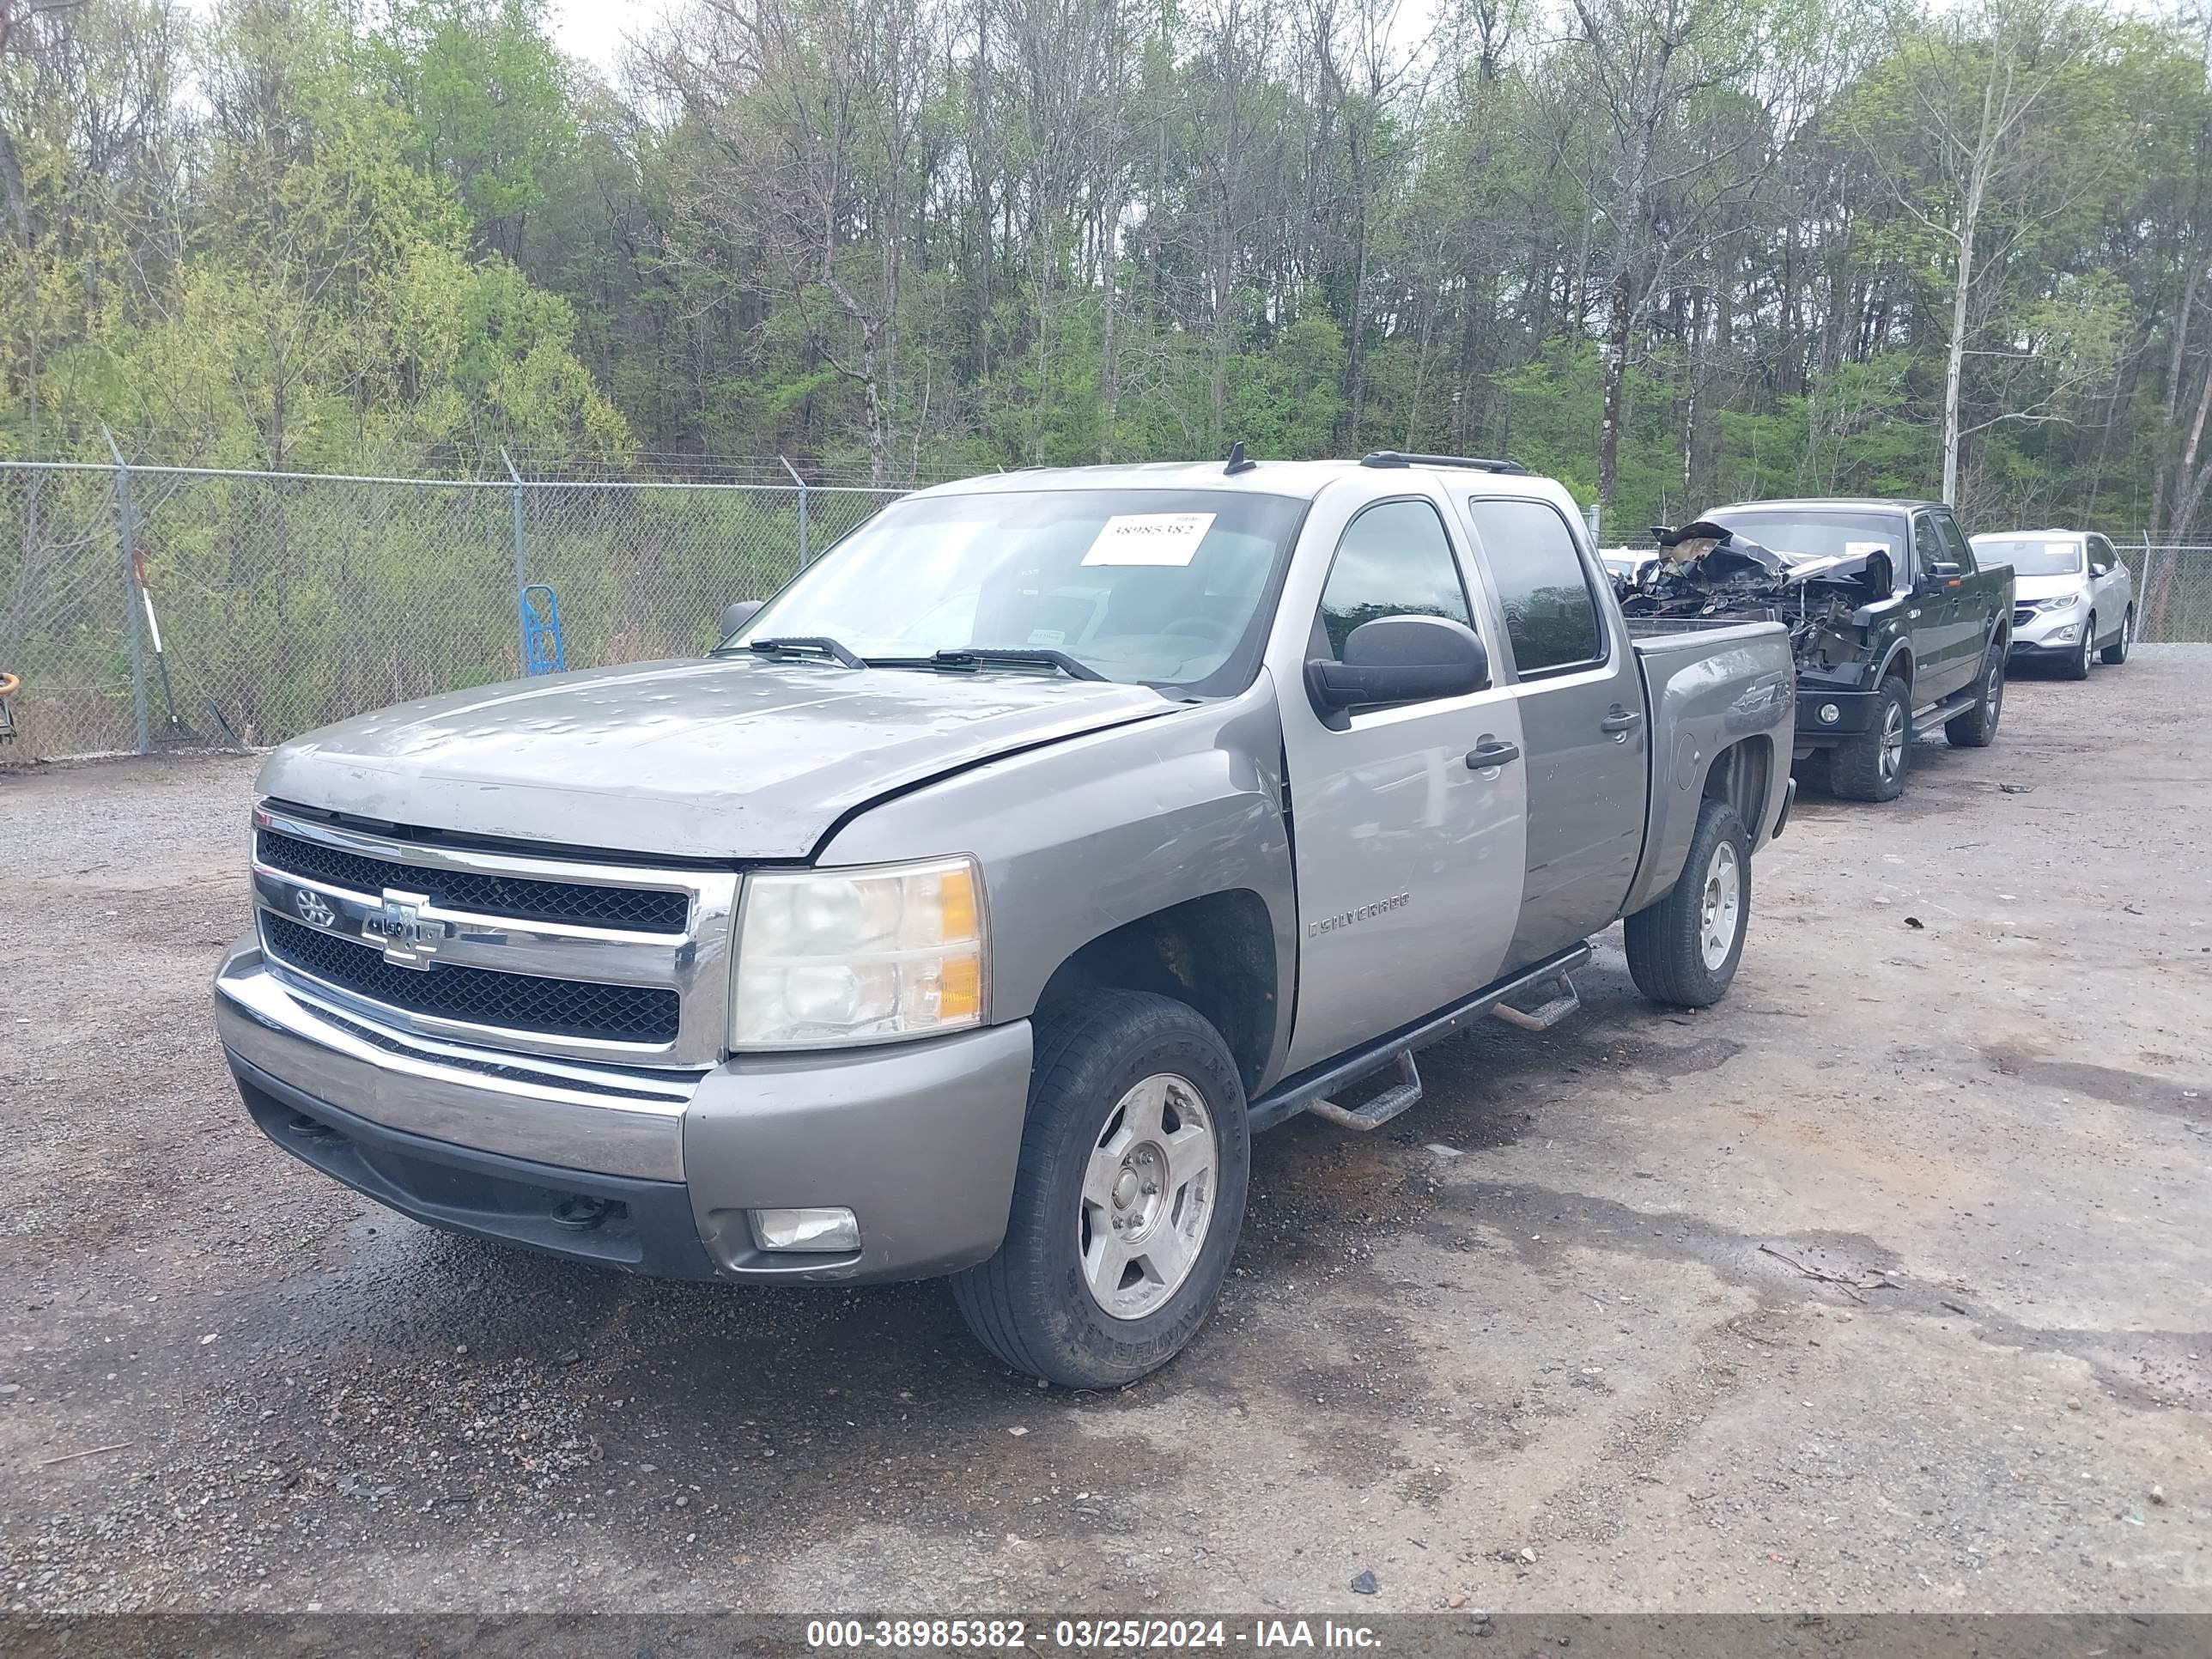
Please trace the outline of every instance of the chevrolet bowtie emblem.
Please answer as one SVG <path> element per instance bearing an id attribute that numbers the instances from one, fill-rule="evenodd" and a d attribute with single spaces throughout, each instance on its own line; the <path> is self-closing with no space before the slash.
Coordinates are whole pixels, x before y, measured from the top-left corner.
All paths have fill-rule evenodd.
<path id="1" fill-rule="evenodd" d="M 384 960 L 404 967 L 427 970 L 440 944 L 450 935 L 447 923 L 424 918 L 420 912 L 431 902 L 427 896 L 385 890 L 379 907 L 363 917 L 360 929 L 364 939 L 382 944 Z"/>

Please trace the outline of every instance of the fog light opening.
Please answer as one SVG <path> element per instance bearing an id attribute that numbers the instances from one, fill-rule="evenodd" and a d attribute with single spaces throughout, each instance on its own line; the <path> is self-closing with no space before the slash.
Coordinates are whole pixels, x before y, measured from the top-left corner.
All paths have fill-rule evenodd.
<path id="1" fill-rule="evenodd" d="M 552 1218 L 556 1224 L 576 1231 L 586 1231 L 597 1227 L 607 1219 L 613 1207 L 610 1200 L 588 1195 L 574 1194 L 562 1196 L 553 1206 Z"/>
<path id="2" fill-rule="evenodd" d="M 1820 704 L 1816 712 L 1817 717 L 1821 724 L 1832 726 L 1839 721 L 1842 711 L 1839 706 L 1832 702 Z"/>
<path id="3" fill-rule="evenodd" d="M 748 1213 L 756 1243 L 764 1252 L 853 1253 L 860 1248 L 860 1231 L 855 1215 L 850 1209 L 839 1207 L 756 1209 Z"/>

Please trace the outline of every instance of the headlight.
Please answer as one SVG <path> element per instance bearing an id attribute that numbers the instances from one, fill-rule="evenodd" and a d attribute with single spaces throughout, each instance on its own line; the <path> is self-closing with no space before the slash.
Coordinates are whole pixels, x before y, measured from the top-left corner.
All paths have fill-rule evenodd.
<path id="1" fill-rule="evenodd" d="M 769 872 L 747 877 L 738 925 L 729 1042 L 732 1050 L 837 1046 L 890 1041 L 972 1027 L 981 1023 L 986 954 L 980 877 L 973 860 L 961 858 L 848 871 Z"/>
<path id="2" fill-rule="evenodd" d="M 2054 612 L 2069 610 L 2081 602 L 2082 596 L 2077 593 L 2051 598 L 2047 598 L 2033 602 L 2033 608 L 2041 612 Z"/>

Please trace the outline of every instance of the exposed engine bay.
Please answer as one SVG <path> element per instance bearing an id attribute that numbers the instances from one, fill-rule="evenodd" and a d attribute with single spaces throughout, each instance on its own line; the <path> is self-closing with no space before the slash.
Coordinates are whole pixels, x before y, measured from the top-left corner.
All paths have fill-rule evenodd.
<path id="1" fill-rule="evenodd" d="M 1624 613 L 1630 617 L 1681 621 L 1778 620 L 1788 626 L 1796 659 L 1802 669 L 1831 670 L 1850 665 L 1863 653 L 1860 609 L 1893 598 L 1895 574 L 1890 554 L 1875 550 L 1851 556 L 1808 556 L 1773 550 L 1715 521 L 1699 520 L 1678 527 L 1654 530 L 1661 550 L 1629 574 L 1615 576 L 1615 586 Z"/>

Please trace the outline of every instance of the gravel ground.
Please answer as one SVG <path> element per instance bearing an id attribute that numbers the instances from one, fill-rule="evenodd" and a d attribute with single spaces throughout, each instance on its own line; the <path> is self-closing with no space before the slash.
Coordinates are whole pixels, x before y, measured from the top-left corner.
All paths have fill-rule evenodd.
<path id="1" fill-rule="evenodd" d="M 219 1062 L 204 988 L 220 945 L 241 928 L 249 762 L 189 759 L 0 773 L 0 1079 L 11 1211 L 0 1224 L 0 1577 L 14 1605 L 38 1609 L 1420 1610 L 1425 1609 L 2212 1610 L 2212 830 L 2207 827 L 2212 652 L 2167 647 L 2081 684 L 2017 681 L 1996 749 L 1919 748 L 1909 798 L 1888 809 L 1805 798 L 1788 836 L 1760 860 L 1751 942 L 1733 995 L 1695 1018 L 1642 1005 L 1612 939 L 1583 981 L 1589 1011 L 1545 1037 L 1496 1026 L 1430 1051 L 1425 1106 L 1368 1138 L 1302 1120 L 1259 1142 L 1247 1231 L 1221 1312 L 1184 1358 L 1139 1387 L 1103 1397 L 1048 1392 L 988 1363 L 934 1286 L 781 1293 L 637 1282 L 430 1231 L 373 1206 L 281 1155 L 247 1122 Z"/>

